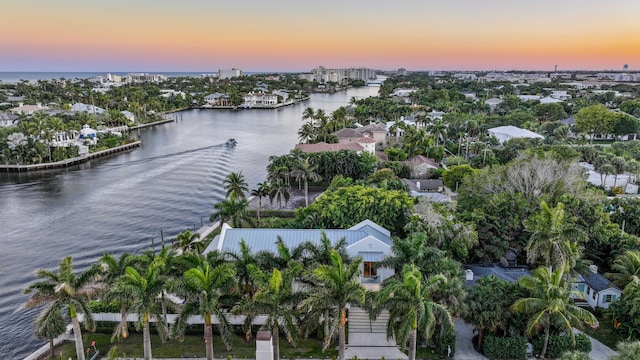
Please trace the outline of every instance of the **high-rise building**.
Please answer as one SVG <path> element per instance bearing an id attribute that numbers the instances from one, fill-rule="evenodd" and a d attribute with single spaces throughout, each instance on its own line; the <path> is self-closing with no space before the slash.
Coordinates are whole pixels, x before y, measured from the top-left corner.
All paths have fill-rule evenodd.
<path id="1" fill-rule="evenodd" d="M 375 70 L 366 68 L 352 68 L 332 69 L 328 69 L 322 66 L 321 66 L 312 70 L 312 79 L 319 83 L 334 82 L 341 84 L 347 80 L 359 80 L 366 81 L 376 78 Z"/>
<path id="2" fill-rule="evenodd" d="M 221 79 L 227 79 L 235 77 L 239 77 L 243 76 L 242 71 L 243 70 L 232 68 L 234 69 L 229 70 L 221 69 L 218 70 L 218 78 Z"/>

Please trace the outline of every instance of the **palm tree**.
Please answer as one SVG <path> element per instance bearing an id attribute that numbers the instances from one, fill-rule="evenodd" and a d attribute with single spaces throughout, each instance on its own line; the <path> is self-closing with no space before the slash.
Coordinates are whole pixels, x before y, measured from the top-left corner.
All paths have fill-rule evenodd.
<path id="1" fill-rule="evenodd" d="M 276 268 L 273 269 L 271 274 L 253 265 L 249 265 L 249 273 L 259 288 L 252 298 L 246 297 L 233 309 L 233 314 L 244 314 L 250 322 L 257 315 L 263 314 L 267 317 L 262 328 L 270 328 L 272 332 L 273 360 L 279 360 L 279 338 L 280 330 L 284 331 L 288 342 L 295 343 L 298 332 L 298 324 L 296 314 L 296 308 L 305 295 L 302 291 L 294 289 L 294 279 L 302 270 L 300 263 L 292 263 L 290 267 L 281 271 Z"/>
<path id="2" fill-rule="evenodd" d="M 222 201 L 214 205 L 215 212 L 211 215 L 210 220 L 212 222 L 219 220 L 223 223 L 226 222 L 230 222 L 233 227 L 241 227 L 243 223 L 247 220 L 247 209 L 249 205 L 248 200 L 244 198 L 236 199 L 233 195 L 230 199 Z"/>
<path id="3" fill-rule="evenodd" d="M 245 194 L 248 190 L 248 185 L 244 177 L 241 172 L 237 173 L 232 171 L 225 179 L 223 182 L 224 187 L 226 191 L 226 197 L 232 199 L 245 198 L 246 196 Z"/>
<path id="4" fill-rule="evenodd" d="M 315 121 L 315 114 L 316 114 L 314 109 L 310 107 L 307 107 L 304 111 L 302 115 L 302 119 L 303 121 L 309 119 L 312 123 L 314 119 Z"/>
<path id="5" fill-rule="evenodd" d="M 166 263 L 162 257 L 156 257 L 141 273 L 132 267 L 128 266 L 125 270 L 124 275 L 118 280 L 114 286 L 116 292 L 129 297 L 131 301 L 130 307 L 130 311 L 138 314 L 138 319 L 136 326 L 143 329 L 144 360 L 152 360 L 152 355 L 150 333 L 150 320 L 155 318 L 155 326 L 163 342 L 167 335 L 167 325 L 163 315 L 162 304 L 158 301 L 165 289 L 165 276 L 161 273 Z"/>
<path id="6" fill-rule="evenodd" d="M 228 349 L 230 348 L 230 328 L 222 307 L 223 300 L 230 290 L 234 283 L 234 273 L 232 265 L 228 263 L 213 266 L 203 259 L 199 266 L 190 269 L 184 273 L 184 277 L 172 287 L 177 296 L 182 296 L 185 300 L 173 328 L 174 334 L 182 334 L 191 315 L 200 315 L 204 320 L 204 331 L 207 360 L 214 360 L 213 345 L 212 314 L 218 319 L 221 336 Z"/>
<path id="7" fill-rule="evenodd" d="M 66 322 L 62 314 L 62 309 L 58 307 L 49 308 L 52 311 L 44 311 L 38 315 L 34 323 L 35 331 L 35 335 L 41 338 L 45 338 L 49 341 L 50 359 L 54 359 L 54 339 L 65 332 Z"/>
<path id="8" fill-rule="evenodd" d="M 308 122 L 303 124 L 298 131 L 298 135 L 300 143 L 308 143 L 313 140 L 315 140 L 316 134 L 316 129 L 313 125 L 312 123 Z"/>
<path id="9" fill-rule="evenodd" d="M 74 274 L 72 258 L 68 256 L 61 260 L 58 271 L 54 272 L 49 270 L 41 269 L 36 272 L 36 277 L 43 280 L 30 285 L 24 290 L 24 294 L 32 294 L 31 299 L 20 308 L 32 308 L 47 304 L 41 314 L 42 318 L 51 318 L 44 313 L 54 314 L 56 308 L 61 309 L 66 308 L 72 323 L 76 348 L 76 355 L 79 360 L 85 360 L 84 346 L 77 312 L 83 313 L 85 317 L 85 325 L 93 326 L 92 313 L 87 304 L 97 292 L 97 287 L 93 285 L 99 273 L 98 267 L 92 267 L 80 274 Z"/>
<path id="10" fill-rule="evenodd" d="M 176 239 L 177 241 L 176 247 L 180 249 L 184 252 L 193 252 L 199 255 L 204 251 L 204 242 L 200 238 L 200 234 L 196 232 L 192 233 L 188 229 L 183 232 L 177 235 Z"/>
<path id="11" fill-rule="evenodd" d="M 277 200 L 280 209 L 282 209 L 282 200 L 284 199 L 286 204 L 290 197 L 289 189 L 290 189 L 289 185 L 285 183 L 281 178 L 271 183 L 269 196 L 271 203 L 275 197 Z"/>
<path id="12" fill-rule="evenodd" d="M 540 206 L 541 212 L 531 216 L 524 221 L 525 230 L 531 233 L 529 240 L 526 247 L 527 253 L 527 261 L 531 264 L 537 263 L 538 259 L 542 258 L 542 264 L 548 267 L 550 273 L 555 268 L 574 267 L 577 261 L 574 244 L 585 235 L 577 228 L 565 217 L 564 204 L 559 202 L 554 209 L 550 208 L 546 202 L 542 201 Z"/>
<path id="13" fill-rule="evenodd" d="M 103 300 L 108 302 L 110 301 L 114 301 L 120 305 L 121 321 L 116 327 L 112 336 L 112 341 L 116 338 L 128 338 L 128 333 L 127 310 L 130 300 L 126 295 L 116 293 L 115 289 L 113 286 L 125 272 L 126 267 L 130 265 L 135 257 L 127 253 L 123 254 L 117 259 L 110 254 L 105 253 L 100 259 L 99 262 L 101 269 L 103 283 L 107 288 L 106 292 L 103 295 Z"/>
<path id="14" fill-rule="evenodd" d="M 374 317 L 384 308 L 388 309 L 390 315 L 387 327 L 388 336 L 394 335 L 403 346 L 409 341 L 409 360 L 416 360 L 417 329 L 425 332 L 427 339 L 431 338 L 437 325 L 453 327 L 453 321 L 451 315 L 446 307 L 433 301 L 432 295 L 440 283 L 447 281 L 446 277 L 441 274 L 424 279 L 418 268 L 414 264 L 403 266 L 402 280 L 391 278 L 383 284 L 381 291 L 376 296 L 374 302 L 376 306 Z"/>
<path id="15" fill-rule="evenodd" d="M 304 182 L 305 206 L 308 206 L 308 181 L 316 182 L 321 180 L 322 178 L 319 174 L 315 172 L 317 165 L 310 165 L 309 160 L 307 159 L 302 159 L 295 163 L 292 171 L 291 172 L 291 176 L 295 178 L 298 182 L 302 180 Z"/>
<path id="16" fill-rule="evenodd" d="M 538 333 L 540 329 L 544 329 L 544 344 L 540 355 L 543 359 L 547 349 L 551 327 L 560 328 L 570 335 L 574 347 L 575 345 L 575 337 L 573 327 L 582 328 L 585 323 L 592 327 L 598 327 L 598 320 L 588 311 L 572 304 L 570 286 L 564 279 L 564 270 L 561 266 L 552 272 L 547 267 L 541 267 L 534 270 L 531 277 L 526 276 L 519 279 L 518 284 L 531 293 L 531 297 L 518 299 L 511 307 L 511 311 L 531 315 L 525 331 L 529 337 Z"/>
<path id="17" fill-rule="evenodd" d="M 251 195 L 257 197 L 258 199 L 258 207 L 256 213 L 258 222 L 260 222 L 261 201 L 263 197 L 267 197 L 269 196 L 270 188 L 270 184 L 267 182 L 260 182 L 262 183 L 258 183 L 256 189 L 251 190 Z"/>
<path id="18" fill-rule="evenodd" d="M 331 340 L 335 335 L 336 330 L 338 330 L 339 335 L 339 360 L 345 360 L 345 326 L 347 321 L 346 312 L 346 308 L 347 304 L 360 304 L 364 303 L 366 294 L 365 290 L 359 281 L 360 269 L 362 259 L 358 258 L 349 264 L 345 264 L 338 251 L 334 249 L 331 253 L 331 264 L 327 265 L 321 265 L 313 270 L 312 276 L 319 285 L 312 290 L 309 295 L 301 304 L 303 308 L 308 309 L 318 308 L 321 309 L 331 309 L 331 313 L 335 315 L 332 320 L 330 328 L 330 333 L 326 336 L 328 340 L 324 345 L 324 349 L 328 348 Z"/>
<path id="19" fill-rule="evenodd" d="M 640 285 L 640 251 L 636 250 L 628 250 L 616 258 L 612 267 L 613 272 L 605 274 L 606 276 L 612 280 L 614 285 L 625 290 L 629 289 L 630 287 Z"/>
<path id="20" fill-rule="evenodd" d="M 443 144 L 446 143 L 446 139 L 447 127 L 446 123 L 442 119 L 437 119 L 427 126 L 427 130 L 435 137 L 436 141 L 436 146 L 438 146 L 441 139 Z"/>

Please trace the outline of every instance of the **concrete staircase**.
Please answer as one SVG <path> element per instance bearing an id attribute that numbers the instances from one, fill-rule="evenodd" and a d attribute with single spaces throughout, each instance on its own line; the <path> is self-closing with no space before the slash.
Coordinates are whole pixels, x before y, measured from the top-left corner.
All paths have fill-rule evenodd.
<path id="1" fill-rule="evenodd" d="M 351 306 L 349 310 L 348 321 L 349 330 L 348 339 L 348 346 L 345 356 L 348 360 L 357 356 L 360 359 L 407 359 L 407 356 L 400 351 L 396 345 L 395 339 L 387 339 L 387 324 L 389 317 L 388 311 L 384 310 L 375 321 L 371 321 L 367 311 L 359 307 Z"/>

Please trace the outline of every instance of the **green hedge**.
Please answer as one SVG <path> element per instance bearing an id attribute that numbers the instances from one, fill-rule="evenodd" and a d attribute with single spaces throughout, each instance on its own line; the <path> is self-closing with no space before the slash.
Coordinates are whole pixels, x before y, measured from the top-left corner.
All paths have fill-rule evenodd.
<path id="1" fill-rule="evenodd" d="M 483 354 L 490 359 L 526 359 L 527 339 L 521 336 L 511 337 L 504 337 L 486 336 L 483 341 Z"/>
<path id="2" fill-rule="evenodd" d="M 95 300 L 97 301 L 92 301 L 89 303 L 89 307 L 93 313 L 120 313 L 120 307 L 114 302 L 108 303 L 103 301 Z"/>
<path id="3" fill-rule="evenodd" d="M 563 353 L 575 350 L 582 352 L 589 353 L 592 349 L 592 344 L 588 337 L 584 334 L 575 334 L 576 345 L 574 349 L 571 343 L 571 337 L 568 335 L 550 335 L 546 354 L 545 355 L 546 358 L 556 358 L 561 357 Z M 532 342 L 534 350 L 534 354 L 540 354 L 544 343 L 544 336 L 535 337 Z"/>
<path id="4" fill-rule="evenodd" d="M 456 338 L 455 329 L 448 329 L 444 334 L 442 338 L 438 339 L 438 345 L 437 352 L 440 356 L 445 357 L 449 356 L 454 357 L 456 350 L 455 342 L 456 344 Z M 448 354 L 450 346 L 451 353 Z"/>

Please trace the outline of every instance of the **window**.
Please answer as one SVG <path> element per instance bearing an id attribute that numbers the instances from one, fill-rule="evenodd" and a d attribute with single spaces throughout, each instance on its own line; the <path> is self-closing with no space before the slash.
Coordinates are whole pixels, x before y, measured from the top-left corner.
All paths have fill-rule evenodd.
<path id="1" fill-rule="evenodd" d="M 377 276 L 377 263 L 375 262 L 364 262 L 364 271 L 363 273 L 364 277 L 373 277 Z"/>
<path id="2" fill-rule="evenodd" d="M 603 303 L 609 303 L 613 301 L 613 295 L 609 294 L 603 296 Z"/>
<path id="3" fill-rule="evenodd" d="M 592 295 L 592 299 L 595 300 L 596 300 L 596 291 L 594 290 Z"/>
<path id="4" fill-rule="evenodd" d="M 586 291 L 587 295 L 590 295 L 591 288 L 589 287 L 587 287 L 587 293 Z"/>

